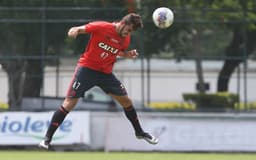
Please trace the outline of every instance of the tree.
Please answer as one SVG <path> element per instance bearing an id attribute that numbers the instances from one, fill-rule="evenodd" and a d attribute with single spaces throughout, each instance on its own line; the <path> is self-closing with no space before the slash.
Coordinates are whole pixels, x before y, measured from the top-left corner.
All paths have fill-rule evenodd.
<path id="1" fill-rule="evenodd" d="M 256 2 L 251 0 L 225 0 L 221 1 L 217 0 L 204 0 L 200 1 L 188 0 L 175 0 L 171 1 L 159 0 L 136 1 L 130 0 L 125 1 L 113 0 L 86 0 L 67 1 L 63 0 L 2 0 L 0 3 L 1 7 L 0 18 L 1 18 L 0 33 L 0 63 L 5 71 L 7 72 L 9 84 L 9 103 L 12 108 L 17 109 L 21 102 L 21 98 L 25 96 L 41 96 L 41 90 L 43 83 L 44 69 L 45 65 L 56 64 L 59 56 L 64 56 L 77 55 L 83 52 L 84 45 L 89 38 L 86 36 L 80 36 L 75 41 L 70 41 L 66 36 L 66 32 L 70 26 L 83 24 L 92 20 L 115 20 L 120 18 L 128 12 L 126 7 L 134 9 L 141 14 L 145 25 L 144 29 L 135 33 L 135 37 L 140 38 L 133 42 L 132 47 L 142 49 L 146 58 L 154 57 L 184 59 L 194 59 L 202 56 L 216 59 L 226 53 L 226 59 L 218 79 L 218 91 L 224 91 L 228 90 L 228 84 L 230 77 L 237 66 L 252 54 L 255 49 L 255 16 L 255 10 Z M 154 26 L 151 18 L 153 10 L 161 6 L 167 6 L 174 10 L 175 18 L 174 24 L 169 28 L 164 30 L 158 29 Z M 198 35 L 193 34 L 192 30 L 199 31 Z M 69 10 L 68 7 L 78 7 L 74 10 Z M 200 42 L 200 47 L 195 48 L 197 43 Z M 48 59 L 50 56 L 55 56 L 53 60 Z M 196 52 L 202 52 L 198 56 Z M 24 9 L 21 7 L 30 7 Z"/>
<path id="2" fill-rule="evenodd" d="M 86 42 L 86 38 L 82 37 L 78 37 L 79 45 L 75 47 L 66 37 L 66 33 L 68 28 L 73 25 L 80 25 L 89 21 L 103 19 L 108 20 L 116 18 L 124 10 L 113 8 L 122 5 L 126 5 L 121 1 L 109 1 L 111 0 L 102 1 L 86 0 L 88 1 L 79 0 L 75 1 L 57 0 L 47 1 L 49 0 L 3 0 L 0 1 L 1 9 L 0 15 L 1 19 L 1 24 L 0 29 L 5 32 L 0 32 L 0 41 L 2 45 L 0 47 L 0 63 L 8 75 L 9 89 L 8 97 L 11 110 L 20 110 L 20 106 L 22 97 L 37 97 L 42 96 L 41 91 L 43 83 L 44 71 L 44 67 L 50 63 L 55 65 L 58 60 L 59 55 L 67 55 L 80 54 L 84 45 L 84 39 Z M 69 10 L 68 7 L 80 7 L 76 10 Z M 57 59 L 52 60 L 47 57 L 54 55 Z M 67 50 L 67 45 L 73 48 L 73 51 Z M 63 13 L 64 10 L 67 13 Z"/>
<path id="3" fill-rule="evenodd" d="M 20 110 L 19 108 L 23 96 L 39 96 L 42 85 L 42 76 L 43 72 L 42 61 L 40 58 L 34 58 L 42 55 L 41 37 L 40 31 L 42 27 L 41 23 L 36 23 L 36 19 L 33 23 L 33 19 L 40 17 L 40 13 L 35 10 L 31 10 L 28 14 L 27 12 L 22 13 L 21 11 L 23 6 L 24 5 L 22 1 L 7 1 L 3 0 L 0 5 L 7 8 L 2 8 L 1 17 L 4 17 L 1 26 L 1 30 L 6 31 L 1 33 L 1 43 L 2 45 L 0 49 L 1 59 L 0 63 L 2 64 L 4 70 L 7 72 L 9 85 L 8 102 L 10 106 L 10 110 Z M 41 5 L 41 1 L 31 1 L 26 2 L 25 4 L 37 7 Z M 15 6 L 16 10 L 9 9 L 8 7 L 12 7 Z M 31 18 L 32 23 L 25 22 Z M 21 23 L 17 23 L 14 21 L 19 21 L 19 19 Z"/>
<path id="4" fill-rule="evenodd" d="M 233 34 L 233 38 L 229 45 L 226 49 L 226 55 L 227 57 L 221 70 L 218 77 L 217 86 L 217 91 L 228 91 L 228 86 L 230 78 L 233 73 L 240 63 L 245 62 L 246 64 L 247 59 L 253 52 L 256 48 L 256 44 L 255 46 L 256 40 L 255 38 L 256 34 L 256 24 L 255 20 L 256 20 L 255 8 L 256 2 L 254 1 L 246 0 L 242 1 L 240 0 L 235 3 L 231 2 L 226 1 L 226 3 L 222 4 L 222 7 L 228 8 L 234 11 L 233 12 L 233 13 L 229 15 L 225 15 L 225 20 L 230 19 L 234 21 L 238 21 L 240 23 L 236 23 L 228 24 L 228 25 L 232 30 Z"/>
<path id="5" fill-rule="evenodd" d="M 200 49 L 201 55 L 205 55 L 201 58 L 216 59 L 220 59 L 220 57 L 224 58 L 224 64 L 219 74 L 217 82 L 217 91 L 228 91 L 228 85 L 230 77 L 238 65 L 242 62 L 246 62 L 247 58 L 252 54 L 256 47 L 255 43 L 256 39 L 255 37 L 256 23 L 255 24 L 256 17 L 255 10 L 256 2 L 251 0 L 225 0 L 221 1 L 217 0 L 207 0 L 197 1 L 189 0 L 185 1 L 181 0 L 173 1 L 160 1 L 151 0 L 147 1 L 143 1 L 143 12 L 147 14 L 145 19 L 150 19 L 153 9 L 162 6 L 171 6 L 175 13 L 175 20 L 173 25 L 170 29 L 164 30 L 157 30 L 149 21 L 149 26 L 145 31 L 145 36 L 144 40 L 146 48 L 144 53 L 150 56 L 154 55 L 172 58 L 185 59 L 185 58 L 192 59 L 198 58 L 199 54 L 191 54 L 195 49 L 196 45 L 194 45 L 196 39 L 201 42 Z M 200 31 L 199 39 L 194 37 L 192 30 Z"/>

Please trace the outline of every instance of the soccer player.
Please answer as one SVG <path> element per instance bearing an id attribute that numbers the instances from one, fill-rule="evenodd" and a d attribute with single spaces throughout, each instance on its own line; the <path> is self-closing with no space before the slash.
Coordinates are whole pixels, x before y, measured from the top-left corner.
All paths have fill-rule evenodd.
<path id="1" fill-rule="evenodd" d="M 135 131 L 135 136 L 139 139 L 143 139 L 152 144 L 158 144 L 158 139 L 143 130 L 138 119 L 136 111 L 130 98 L 128 97 L 127 92 L 124 86 L 115 76 L 112 72 L 113 66 L 116 61 L 117 56 L 134 59 L 139 55 L 135 49 L 127 51 L 130 41 L 130 34 L 138 29 L 143 27 L 141 16 L 135 13 L 131 13 L 125 16 L 118 22 L 95 21 L 84 25 L 71 27 L 68 32 L 68 37 L 75 38 L 80 34 L 90 34 L 90 39 L 84 52 L 81 56 L 78 62 L 70 85 L 65 99 L 62 105 L 53 115 L 52 119 L 45 136 L 44 140 L 40 142 L 39 147 L 46 149 L 49 149 L 50 143 L 55 132 L 70 111 L 74 108 L 78 101 L 79 97 L 83 96 L 85 92 L 94 86 L 100 87 L 104 92 L 108 94 L 114 99 L 122 105 L 125 115 L 131 123 Z"/>

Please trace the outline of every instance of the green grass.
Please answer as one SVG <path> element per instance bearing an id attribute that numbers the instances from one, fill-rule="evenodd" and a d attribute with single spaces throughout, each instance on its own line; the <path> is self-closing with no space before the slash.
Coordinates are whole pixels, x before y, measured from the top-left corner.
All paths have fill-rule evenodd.
<path id="1" fill-rule="evenodd" d="M 0 156 L 1 160 L 256 160 L 256 154 L 230 153 L 176 153 L 146 152 L 109 152 L 47 152 L 41 151 L 43 152 L 37 151 L 0 151 Z"/>

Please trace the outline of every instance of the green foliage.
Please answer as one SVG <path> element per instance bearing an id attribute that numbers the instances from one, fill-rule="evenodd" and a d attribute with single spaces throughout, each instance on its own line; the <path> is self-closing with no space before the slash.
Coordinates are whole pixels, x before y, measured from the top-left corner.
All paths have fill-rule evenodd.
<path id="1" fill-rule="evenodd" d="M 224 111 L 227 109 L 235 109 L 235 102 L 236 104 L 239 100 L 239 96 L 236 94 L 225 92 L 220 92 L 216 93 L 207 94 L 197 93 L 184 93 L 183 96 L 184 101 L 188 102 L 192 102 L 195 103 L 198 109 L 201 110 L 201 109 L 207 111 Z"/>
<path id="2" fill-rule="evenodd" d="M 244 1 L 239 0 L 235 0 L 229 1 L 231 0 L 227 0 L 221 1 L 215 0 L 211 3 L 210 7 L 214 9 L 219 9 L 223 10 L 223 12 L 215 13 L 211 13 L 210 12 L 209 17 L 215 19 L 220 20 L 225 23 L 227 23 L 227 26 L 233 28 L 242 27 L 246 26 L 248 30 L 254 30 L 256 26 L 255 22 L 256 18 L 255 9 L 255 2 L 254 2 L 250 0 Z"/>
<path id="3" fill-rule="evenodd" d="M 0 2 L 0 7 L 10 7 L 9 9 L 1 10 L 0 15 L 0 19 L 12 23 L 1 23 L 0 29 L 6 31 L 0 33 L 0 43 L 4 45 L 0 45 L 0 51 L 2 55 L 5 53 L 9 56 L 8 52 L 12 52 L 13 55 L 25 55 L 29 56 L 42 55 L 42 52 L 46 51 L 45 55 L 59 55 L 60 53 L 63 55 L 68 55 L 71 53 L 66 49 L 71 46 L 73 50 L 72 54 L 81 54 L 84 48 L 88 38 L 78 38 L 75 45 L 72 44 L 73 42 L 66 41 L 68 29 L 72 26 L 85 24 L 93 20 L 108 20 L 112 21 L 121 18 L 124 14 L 125 1 L 112 1 L 108 0 L 102 1 L 86 0 L 88 1 L 80 0 L 76 0 L 72 1 L 68 0 L 53 0 L 49 1 L 35 0 L 4 0 Z M 72 7 L 78 7 L 72 11 Z M 17 9 L 12 9 L 14 7 Z"/>
<path id="4" fill-rule="evenodd" d="M 148 107 L 155 109 L 160 111 L 160 110 L 177 111 L 194 111 L 196 108 L 195 104 L 186 102 L 152 102 L 146 106 L 150 106 Z"/>
<path id="5" fill-rule="evenodd" d="M 191 29 L 202 30 L 201 39 L 201 49 L 204 56 L 214 56 L 223 54 L 226 46 L 230 41 L 232 37 L 232 33 L 228 27 L 242 27 L 247 20 L 249 29 L 255 29 L 255 23 L 251 23 L 256 20 L 256 15 L 253 9 L 255 4 L 249 0 L 245 2 L 237 0 L 232 1 L 228 0 L 221 1 L 217 0 L 200 0 L 202 1 L 189 0 L 185 1 L 181 0 L 166 1 L 152 0 L 140 1 L 135 10 L 142 15 L 145 25 L 144 29 L 135 34 L 138 38 L 137 42 L 142 41 L 141 43 L 132 43 L 133 47 L 140 49 L 145 56 L 159 56 L 172 58 L 177 57 L 190 57 L 194 55 L 190 53 L 193 49 Z M 115 20 L 120 19 L 123 15 L 127 13 L 127 1 L 109 0 L 100 1 L 90 0 L 85 1 L 83 0 L 53 0 L 49 1 L 33 0 L 2 0 L 0 5 L 4 7 L 46 7 L 45 16 L 48 21 L 46 25 L 45 33 L 46 43 L 46 55 L 53 55 L 61 53 L 62 55 L 77 54 L 81 54 L 88 39 L 84 38 L 77 39 L 75 44 L 66 40 L 66 34 L 69 27 L 76 25 L 80 25 L 92 20 Z M 42 28 L 41 21 L 44 11 L 40 9 L 36 10 L 18 10 L 4 11 L 0 12 L 0 18 L 8 19 L 8 18 L 20 20 L 24 19 L 29 20 L 36 20 L 32 23 L 21 23 L 17 25 L 14 23 L 1 25 L 1 29 L 6 30 L 6 32 L 0 34 L 3 43 L 8 45 L 5 48 L 12 48 L 6 43 L 12 40 L 17 41 L 14 51 L 20 54 L 33 55 L 37 54 L 40 55 L 41 49 Z M 175 18 L 174 23 L 170 28 L 162 30 L 155 27 L 152 21 L 152 14 L 153 10 L 161 6 L 165 6 L 171 8 L 174 12 Z M 80 7 L 80 9 L 71 10 L 67 9 L 63 10 L 57 9 L 63 7 Z M 244 19 L 244 11 L 247 8 L 247 15 Z M 47 9 L 47 7 L 56 7 L 57 10 L 51 9 Z M 68 48 L 74 51 L 71 53 Z M 2 38 L 2 37 L 7 37 L 7 40 Z M 234 24 L 232 21 L 239 22 Z M 4 48 L 0 48 L 0 50 L 4 50 Z"/>
<path id="6" fill-rule="evenodd" d="M 246 110 L 248 111 L 251 110 L 249 111 L 256 110 L 256 102 L 249 102 L 246 104 L 242 102 L 238 103 L 235 103 L 235 109 L 239 111 L 245 111 Z"/>
<path id="7" fill-rule="evenodd" d="M 141 13 L 143 14 L 145 21 L 147 27 L 144 28 L 144 33 L 145 51 L 146 56 L 166 57 L 173 58 L 178 57 L 189 58 L 194 58 L 196 54 L 192 53 L 194 47 L 192 43 L 193 39 L 192 30 L 200 31 L 200 49 L 203 54 L 202 57 L 209 57 L 214 59 L 225 56 L 225 52 L 226 48 L 232 39 L 232 34 L 234 27 L 243 30 L 245 26 L 247 30 L 256 30 L 256 22 L 255 1 L 249 0 L 245 1 L 237 0 L 222 0 L 224 1 L 216 0 L 190 0 L 182 1 L 184 0 L 166 1 L 149 0 L 147 1 L 142 1 Z M 171 8 L 174 12 L 174 23 L 170 28 L 162 30 L 156 28 L 151 21 L 151 15 L 154 9 L 161 6 L 165 6 Z"/>
<path id="8" fill-rule="evenodd" d="M 3 111 L 8 110 L 9 106 L 8 104 L 0 101 L 0 111 Z"/>

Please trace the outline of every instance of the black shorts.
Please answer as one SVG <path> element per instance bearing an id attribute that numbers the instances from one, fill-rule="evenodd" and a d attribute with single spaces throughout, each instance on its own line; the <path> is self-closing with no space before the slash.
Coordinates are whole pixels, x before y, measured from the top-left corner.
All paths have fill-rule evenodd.
<path id="1" fill-rule="evenodd" d="M 76 98 L 83 97 L 85 92 L 89 90 L 91 88 L 95 86 L 97 86 L 101 88 L 105 93 L 110 93 L 116 95 L 122 96 L 127 94 L 126 90 L 123 84 L 117 79 L 113 73 L 108 74 L 90 69 L 85 67 L 79 66 L 77 66 L 66 95 L 68 97 L 72 97 Z"/>

